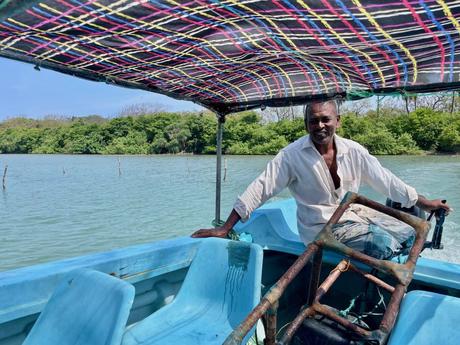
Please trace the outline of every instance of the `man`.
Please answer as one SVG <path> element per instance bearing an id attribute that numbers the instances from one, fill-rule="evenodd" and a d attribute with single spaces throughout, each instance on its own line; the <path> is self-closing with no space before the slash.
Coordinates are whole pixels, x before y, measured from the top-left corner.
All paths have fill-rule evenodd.
<path id="1" fill-rule="evenodd" d="M 374 156 L 370 155 L 366 149 L 356 142 L 335 135 L 336 129 L 341 125 L 336 100 L 308 104 L 305 113 L 305 125 L 309 134 L 292 143 L 280 151 L 268 164 L 264 172 L 251 183 L 243 194 L 238 198 L 230 215 L 223 226 L 212 229 L 202 229 L 191 235 L 195 237 L 226 237 L 231 228 L 241 219 L 245 221 L 255 209 L 287 186 L 297 202 L 297 219 L 299 234 L 302 240 L 306 245 L 311 242 L 329 219 L 347 191 L 358 192 L 361 182 L 365 182 L 375 190 L 406 207 L 416 205 L 426 211 L 442 208 L 450 210 L 448 205 L 442 203 L 440 199 L 428 200 L 383 167 Z M 397 220 L 360 205 L 352 205 L 344 214 L 333 231 L 336 238 L 348 246 L 380 259 L 388 259 L 401 252 L 412 244 L 413 230 Z"/>

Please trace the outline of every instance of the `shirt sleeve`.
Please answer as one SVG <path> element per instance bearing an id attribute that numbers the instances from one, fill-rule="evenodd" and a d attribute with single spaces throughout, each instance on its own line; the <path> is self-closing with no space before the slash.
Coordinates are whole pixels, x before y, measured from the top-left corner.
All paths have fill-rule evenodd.
<path id="1" fill-rule="evenodd" d="M 241 218 L 243 222 L 247 220 L 252 212 L 268 200 L 268 199 L 277 194 L 290 184 L 290 180 L 289 165 L 285 154 L 282 150 L 268 163 L 266 168 L 247 188 L 242 195 L 238 197 L 234 205 L 234 208 Z"/>
<path id="2" fill-rule="evenodd" d="M 414 188 L 406 184 L 400 179 L 387 169 L 383 167 L 377 159 L 377 158 L 369 154 L 367 150 L 363 149 L 361 156 L 362 161 L 361 163 L 363 180 L 372 188 L 378 192 L 388 197 L 392 200 L 401 203 L 402 207 L 406 207 L 408 208 L 414 206 L 418 199 L 418 194 Z"/>

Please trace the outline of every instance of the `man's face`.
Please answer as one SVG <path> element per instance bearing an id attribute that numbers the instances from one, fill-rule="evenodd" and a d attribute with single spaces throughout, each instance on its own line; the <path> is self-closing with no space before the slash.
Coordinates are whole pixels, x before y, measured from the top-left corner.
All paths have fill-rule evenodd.
<path id="1" fill-rule="evenodd" d="M 337 128 L 340 126 L 340 117 L 338 116 L 336 107 L 334 102 L 326 102 L 322 103 L 315 103 L 311 105 L 311 111 L 310 115 L 306 118 L 306 126 L 312 140 L 315 144 L 324 145 L 329 144 L 332 140 Z"/>

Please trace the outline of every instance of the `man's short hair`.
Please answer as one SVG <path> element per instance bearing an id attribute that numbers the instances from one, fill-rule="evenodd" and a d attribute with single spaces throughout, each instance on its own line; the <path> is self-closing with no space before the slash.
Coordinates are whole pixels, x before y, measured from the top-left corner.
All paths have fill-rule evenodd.
<path id="1" fill-rule="evenodd" d="M 310 114 L 311 116 L 311 109 L 313 104 L 327 103 L 332 102 L 335 106 L 337 114 L 338 116 L 339 114 L 339 109 L 342 102 L 340 101 L 342 100 L 334 99 L 328 99 L 330 100 L 322 101 L 314 101 L 306 104 L 305 109 L 304 116 L 304 120 L 305 122 Z"/>

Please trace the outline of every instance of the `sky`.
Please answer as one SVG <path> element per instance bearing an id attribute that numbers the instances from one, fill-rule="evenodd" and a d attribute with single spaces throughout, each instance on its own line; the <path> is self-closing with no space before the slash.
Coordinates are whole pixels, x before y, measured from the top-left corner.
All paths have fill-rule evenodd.
<path id="1" fill-rule="evenodd" d="M 148 104 L 155 108 L 170 111 L 198 111 L 205 108 L 191 102 L 175 100 L 166 96 L 146 91 L 129 89 L 98 82 L 89 81 L 44 69 L 38 71 L 34 69 L 34 65 L 11 60 L 0 57 L 0 121 L 13 117 L 22 116 L 30 118 L 39 119 L 48 115 L 57 116 L 76 116 L 99 115 L 105 117 L 111 117 L 119 115 L 122 111 L 130 106 L 138 104 Z"/>

